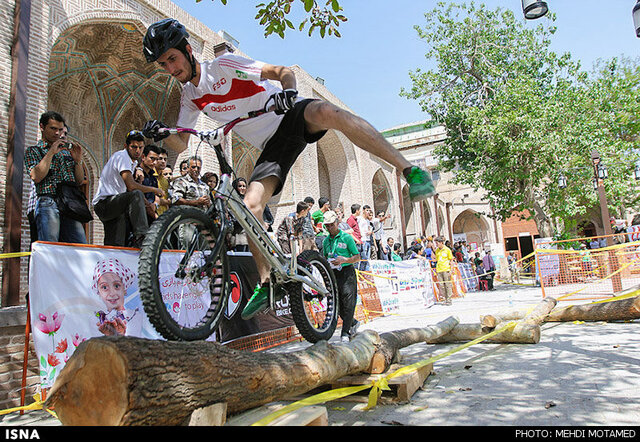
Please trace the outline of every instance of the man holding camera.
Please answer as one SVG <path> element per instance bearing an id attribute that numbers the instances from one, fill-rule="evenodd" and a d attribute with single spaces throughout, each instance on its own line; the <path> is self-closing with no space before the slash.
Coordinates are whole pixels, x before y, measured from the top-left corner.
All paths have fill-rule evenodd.
<path id="1" fill-rule="evenodd" d="M 65 128 L 65 120 L 58 112 L 48 111 L 41 115 L 39 123 L 42 139 L 34 146 L 28 147 L 25 152 L 25 163 L 26 169 L 36 186 L 35 220 L 38 233 L 38 240 L 42 241 L 76 243 L 86 243 L 86 237 L 82 223 L 61 214 L 58 208 L 56 197 L 59 184 L 63 182 L 74 182 L 80 185 L 84 179 L 84 172 L 82 164 L 82 147 L 76 144 L 67 143 L 63 136 Z"/>

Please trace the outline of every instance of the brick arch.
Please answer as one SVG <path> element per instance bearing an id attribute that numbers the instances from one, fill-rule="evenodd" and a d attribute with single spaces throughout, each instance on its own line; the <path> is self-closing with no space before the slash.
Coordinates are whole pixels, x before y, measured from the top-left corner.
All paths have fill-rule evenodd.
<path id="1" fill-rule="evenodd" d="M 361 187 L 354 187 L 360 185 L 359 174 L 355 161 L 354 145 L 342 134 L 330 129 L 317 144 L 317 164 L 319 197 L 324 196 L 330 199 L 331 206 L 335 207 L 340 201 L 349 206 L 361 197 L 354 194 L 353 190 Z"/>
<path id="2" fill-rule="evenodd" d="M 415 203 L 411 202 L 409 191 L 409 187 L 406 183 L 402 188 L 402 195 L 404 211 L 404 218 L 407 240 L 412 239 L 417 236 L 421 234 L 419 227 L 416 220 L 415 211 Z"/>
<path id="3" fill-rule="evenodd" d="M 170 125 L 176 123 L 179 109 L 181 86 L 156 65 L 147 63 L 139 49 L 142 43 L 143 31 L 139 20 L 121 21 L 92 19 L 74 23 L 72 19 L 67 21 L 68 26 L 62 28 L 51 48 L 49 64 L 47 108 L 60 112 L 68 122 L 74 141 L 83 146 L 87 158 L 91 158 L 88 194 L 93 195 L 97 188 L 100 170 L 112 154 L 123 147 L 126 134 L 133 129 L 140 129 L 148 119 L 159 119 Z M 89 237 L 95 240 L 101 236 L 102 227 L 98 221 L 91 223 Z"/>
<path id="4" fill-rule="evenodd" d="M 96 6 L 92 9 L 84 9 L 88 6 L 84 3 L 82 8 L 78 9 L 69 15 L 66 9 L 52 8 L 51 25 L 51 33 L 52 41 L 56 40 L 68 29 L 79 24 L 121 23 L 127 25 L 131 31 L 137 31 L 143 35 L 151 24 L 164 18 L 172 17 L 178 19 L 187 29 L 190 35 L 189 41 L 196 56 L 200 56 L 205 51 L 205 43 L 211 43 L 215 45 L 221 37 L 201 23 L 194 17 L 181 10 L 176 10 L 172 8 L 164 13 L 152 6 L 150 7 L 147 2 L 131 2 L 132 9 L 110 9 L 103 6 Z M 137 46 L 137 51 L 142 52 L 141 46 Z"/>
<path id="5" fill-rule="evenodd" d="M 435 220 L 433 215 L 429 204 L 427 200 L 420 201 L 423 229 L 424 233 L 428 236 L 435 236 L 436 231 Z"/>
<path id="6" fill-rule="evenodd" d="M 388 212 L 394 205 L 392 190 L 382 168 L 379 168 L 373 175 L 371 182 L 373 197 L 373 206 L 375 214 L 382 210 Z"/>
<path id="7" fill-rule="evenodd" d="M 467 236 L 467 243 L 476 243 L 480 248 L 486 241 L 491 242 L 491 233 L 489 224 L 483 215 L 471 209 L 466 209 L 457 216 L 453 222 L 453 233 L 456 234 L 465 233 Z"/>

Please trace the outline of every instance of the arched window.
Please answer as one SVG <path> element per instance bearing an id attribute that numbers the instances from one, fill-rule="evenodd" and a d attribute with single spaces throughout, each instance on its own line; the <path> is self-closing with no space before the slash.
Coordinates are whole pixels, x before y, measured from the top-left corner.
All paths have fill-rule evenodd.
<path id="1" fill-rule="evenodd" d="M 392 198 L 393 200 L 391 189 L 382 169 L 378 169 L 374 175 L 372 181 L 373 205 L 375 215 L 381 211 L 388 212 L 390 206 L 392 206 Z"/>
<path id="2" fill-rule="evenodd" d="M 402 190 L 402 194 L 404 211 L 404 219 L 406 228 L 406 232 L 407 240 L 409 241 L 419 234 L 416 228 L 416 223 L 414 215 L 414 203 L 410 200 L 409 191 L 408 185 L 405 185 Z"/>
<path id="3" fill-rule="evenodd" d="M 467 209 L 457 216 L 453 223 L 453 234 L 466 234 L 466 238 L 467 244 L 471 245 L 475 243 L 478 248 L 482 248 L 485 243 L 490 241 L 491 236 L 490 235 L 489 225 L 482 215 L 472 210 Z"/>

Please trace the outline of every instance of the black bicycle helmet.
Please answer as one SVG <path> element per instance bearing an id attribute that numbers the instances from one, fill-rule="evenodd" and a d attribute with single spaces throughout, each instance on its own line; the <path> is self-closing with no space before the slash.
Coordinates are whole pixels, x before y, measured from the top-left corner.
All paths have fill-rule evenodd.
<path id="1" fill-rule="evenodd" d="M 147 62 L 154 62 L 163 54 L 168 50 L 172 48 L 176 48 L 180 49 L 186 45 L 186 40 L 189 36 L 184 26 L 175 19 L 167 18 L 152 24 L 147 30 L 146 34 L 143 41 L 143 51 Z"/>

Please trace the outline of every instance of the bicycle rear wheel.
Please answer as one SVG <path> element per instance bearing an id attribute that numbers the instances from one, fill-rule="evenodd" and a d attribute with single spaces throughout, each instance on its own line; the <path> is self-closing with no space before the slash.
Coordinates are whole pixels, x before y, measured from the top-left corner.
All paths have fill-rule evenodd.
<path id="1" fill-rule="evenodd" d="M 215 330 L 226 307 L 229 270 L 225 243 L 219 236 L 221 223 L 216 223 L 201 209 L 177 206 L 167 211 L 152 224 L 144 241 L 139 261 L 139 281 L 140 293 L 144 308 L 152 324 L 163 337 L 169 340 L 203 340 L 210 336 Z M 206 261 L 213 253 L 217 253 L 209 266 Z M 215 247 L 218 241 L 222 241 L 219 247 Z"/>
<path id="2" fill-rule="evenodd" d="M 307 250 L 300 253 L 298 257 L 298 266 L 303 267 L 310 271 L 316 281 L 328 291 L 327 296 L 323 296 L 306 284 L 296 283 L 288 283 L 286 289 L 289 295 L 293 320 L 301 335 L 308 341 L 313 343 L 323 340 L 330 340 L 336 328 L 338 319 L 338 291 L 334 274 L 325 258 L 318 251 Z"/>

